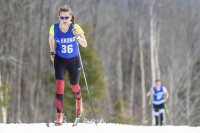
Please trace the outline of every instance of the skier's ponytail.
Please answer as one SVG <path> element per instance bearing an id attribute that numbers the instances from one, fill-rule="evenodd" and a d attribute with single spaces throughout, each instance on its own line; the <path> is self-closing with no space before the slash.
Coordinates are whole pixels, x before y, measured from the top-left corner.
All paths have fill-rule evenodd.
<path id="1" fill-rule="evenodd" d="M 74 23 L 75 23 L 75 18 L 73 14 L 72 17 L 71 21 Z"/>

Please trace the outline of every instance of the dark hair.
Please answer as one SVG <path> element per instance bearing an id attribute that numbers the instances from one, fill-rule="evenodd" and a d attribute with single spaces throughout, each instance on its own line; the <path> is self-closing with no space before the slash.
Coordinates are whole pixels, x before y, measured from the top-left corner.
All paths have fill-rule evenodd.
<path id="1" fill-rule="evenodd" d="M 60 17 L 60 13 L 63 12 L 69 12 L 69 13 L 72 17 L 71 21 L 74 22 L 75 20 L 75 18 L 72 10 L 70 6 L 66 5 L 64 7 L 60 7 L 59 12 L 58 16 L 59 15 Z"/>
<path id="2" fill-rule="evenodd" d="M 161 80 L 157 79 L 156 78 L 155 83 L 160 82 L 160 81 Z"/>

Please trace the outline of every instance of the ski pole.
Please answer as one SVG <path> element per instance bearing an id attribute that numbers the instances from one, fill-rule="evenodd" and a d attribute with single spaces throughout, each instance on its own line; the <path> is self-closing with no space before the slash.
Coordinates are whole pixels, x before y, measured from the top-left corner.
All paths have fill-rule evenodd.
<path id="1" fill-rule="evenodd" d="M 152 104 L 152 94 L 149 99 L 149 104 L 148 102 L 149 106 Z"/>
<path id="2" fill-rule="evenodd" d="M 83 64 L 80 52 L 79 47 L 78 45 L 78 49 L 80 60 L 81 65 L 83 72 L 83 74 L 85 82 L 86 87 L 88 94 L 90 105 L 93 115 L 94 121 L 95 119 L 95 123 L 97 126 L 96 119 L 93 106 L 93 102 L 92 102 L 90 93 L 89 88 L 88 86 L 86 77 L 85 72 L 83 65 Z M 77 41 L 77 43 L 78 43 L 78 42 Z"/>
<path id="3" fill-rule="evenodd" d="M 96 125 L 97 127 L 96 119 L 94 111 L 93 102 L 92 102 L 90 93 L 89 88 L 88 86 L 86 77 L 85 72 L 83 65 L 83 64 L 80 52 L 79 47 L 79 41 L 78 43 L 77 38 L 76 40 L 78 49 L 78 51 L 80 59 L 81 67 L 83 71 L 83 74 L 86 87 L 89 99 L 90 106 L 92 111 L 93 117 Z M 76 23 L 72 22 L 73 26 L 74 29 L 74 24 Z M 76 37 L 78 38 L 78 36 Z"/>
<path id="4" fill-rule="evenodd" d="M 167 115 L 168 115 L 169 111 L 166 103 L 164 103 L 164 108 Z"/>
<path id="5" fill-rule="evenodd" d="M 93 101 L 92 103 L 90 92 L 88 86 L 86 77 L 83 65 L 81 55 L 79 50 L 78 49 L 80 58 L 81 65 L 83 72 L 83 74 L 85 82 L 86 87 L 88 94 L 90 104 L 93 115 L 95 122 L 95 123 L 97 126 L 96 119 L 93 106 Z"/>

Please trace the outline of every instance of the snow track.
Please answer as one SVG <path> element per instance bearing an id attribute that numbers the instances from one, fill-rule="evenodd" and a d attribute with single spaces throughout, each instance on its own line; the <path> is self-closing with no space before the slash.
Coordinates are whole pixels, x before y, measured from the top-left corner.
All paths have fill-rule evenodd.
<path id="1" fill-rule="evenodd" d="M 46 123 L 35 123 L 31 124 L 0 124 L 0 133 L 200 133 L 200 127 L 180 126 L 164 126 L 160 127 L 150 126 L 144 126 L 124 125 L 120 124 L 104 123 L 99 123 L 97 126 L 93 123 L 89 124 L 85 123 L 79 123 L 76 127 L 72 127 L 72 123 L 65 123 L 61 126 L 56 126 L 48 127 L 47 128 Z"/>

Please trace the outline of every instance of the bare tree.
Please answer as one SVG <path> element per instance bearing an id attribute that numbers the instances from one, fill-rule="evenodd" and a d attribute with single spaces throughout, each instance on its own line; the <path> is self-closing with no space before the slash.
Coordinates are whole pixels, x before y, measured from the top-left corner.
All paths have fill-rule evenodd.
<path id="1" fill-rule="evenodd" d="M 142 117 L 143 115 L 142 119 L 143 117 L 142 122 L 144 126 L 146 122 L 146 91 L 145 87 L 146 89 L 145 84 L 145 75 L 144 62 L 143 47 L 142 32 L 140 28 L 139 30 L 139 41 L 140 57 L 140 61 L 141 77 L 141 81 L 142 97 Z"/>

